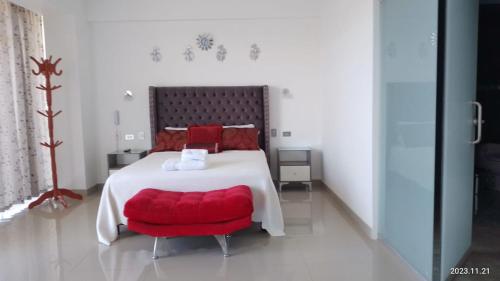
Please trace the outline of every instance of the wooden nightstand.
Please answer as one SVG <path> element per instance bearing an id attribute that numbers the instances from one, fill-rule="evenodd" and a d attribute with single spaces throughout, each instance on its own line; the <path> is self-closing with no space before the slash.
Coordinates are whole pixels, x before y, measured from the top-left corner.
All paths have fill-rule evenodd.
<path id="1" fill-rule="evenodd" d="M 312 191 L 311 172 L 311 148 L 307 147 L 283 147 L 278 149 L 277 157 L 278 162 L 279 184 L 279 191 L 281 192 L 283 185 L 294 182 L 307 184 L 309 191 Z"/>
<path id="2" fill-rule="evenodd" d="M 124 167 L 143 158 L 147 155 L 147 150 L 139 149 L 133 149 L 128 152 L 121 151 L 117 151 L 107 154 L 108 168 L 108 175 L 112 174 Z"/>

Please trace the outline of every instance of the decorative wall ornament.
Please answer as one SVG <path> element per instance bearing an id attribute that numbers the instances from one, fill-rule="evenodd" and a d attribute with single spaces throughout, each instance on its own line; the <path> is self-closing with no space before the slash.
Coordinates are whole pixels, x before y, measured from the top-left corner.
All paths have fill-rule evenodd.
<path id="1" fill-rule="evenodd" d="M 387 56 L 391 58 L 395 58 L 397 55 L 397 46 L 395 42 L 390 42 L 386 48 L 385 47 L 385 52 L 387 55 Z"/>
<path id="2" fill-rule="evenodd" d="M 256 61 L 259 57 L 261 51 L 257 44 L 256 45 L 255 43 L 251 45 L 250 54 L 250 59 L 254 61 Z"/>
<path id="3" fill-rule="evenodd" d="M 437 47 L 438 40 L 438 36 L 437 32 L 432 32 L 429 38 L 431 45 L 435 47 L 436 45 Z"/>
<path id="4" fill-rule="evenodd" d="M 158 47 L 154 47 L 151 53 L 150 54 L 151 57 L 153 62 L 160 62 L 162 58 L 162 56 L 160 52 L 160 49 Z"/>
<path id="5" fill-rule="evenodd" d="M 216 56 L 217 60 L 221 62 L 222 62 L 226 59 L 227 51 L 224 45 L 220 45 L 216 48 L 218 49 Z"/>
<path id="6" fill-rule="evenodd" d="M 193 51 L 191 46 L 188 46 L 184 52 L 183 54 L 185 59 L 187 62 L 191 62 L 193 61 L 195 57 L 195 53 Z"/>
<path id="7" fill-rule="evenodd" d="M 213 36 L 207 33 L 205 33 L 199 35 L 196 40 L 197 42 L 198 47 L 203 50 L 206 51 L 212 48 L 214 41 Z"/>

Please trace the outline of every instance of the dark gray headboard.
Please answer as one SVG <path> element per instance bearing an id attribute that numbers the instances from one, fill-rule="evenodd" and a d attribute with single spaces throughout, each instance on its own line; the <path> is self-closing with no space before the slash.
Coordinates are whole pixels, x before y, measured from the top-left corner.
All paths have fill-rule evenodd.
<path id="1" fill-rule="evenodd" d="M 259 139 L 259 144 L 269 157 L 270 150 L 269 145 L 269 107 L 268 86 L 220 86 L 216 87 L 149 87 L 150 118 L 152 145 L 155 145 L 155 134 L 166 127 L 186 127 L 191 124 L 220 123 L 224 125 L 232 125 L 253 124 L 260 130 Z"/>

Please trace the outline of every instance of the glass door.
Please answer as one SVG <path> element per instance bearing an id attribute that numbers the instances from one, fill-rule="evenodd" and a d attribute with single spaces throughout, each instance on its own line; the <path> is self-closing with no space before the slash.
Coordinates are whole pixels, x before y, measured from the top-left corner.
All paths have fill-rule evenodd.
<path id="1" fill-rule="evenodd" d="M 441 218 L 440 224 L 441 230 L 441 239 L 436 241 L 436 247 L 440 247 L 440 277 L 436 276 L 435 280 L 446 280 L 452 268 L 457 266 L 467 252 L 471 244 L 472 224 L 474 157 L 474 144 L 479 143 L 481 136 L 479 130 L 482 125 L 480 116 L 476 116 L 476 122 L 474 122 L 475 114 L 481 112 L 481 105 L 475 102 L 476 94 L 477 39 L 478 33 L 478 17 L 479 1 L 461 0 L 447 0 L 446 4 L 444 44 L 443 49 L 444 53 L 443 100 L 442 110 L 443 120 L 442 157 L 441 194 L 442 198 L 440 210 Z"/>
<path id="2" fill-rule="evenodd" d="M 434 213 L 435 170 L 437 77 L 437 60 L 438 0 L 380 0 L 380 28 L 381 122 L 381 154 L 379 221 L 379 230 L 381 238 L 428 280 L 432 280 L 433 264 Z"/>

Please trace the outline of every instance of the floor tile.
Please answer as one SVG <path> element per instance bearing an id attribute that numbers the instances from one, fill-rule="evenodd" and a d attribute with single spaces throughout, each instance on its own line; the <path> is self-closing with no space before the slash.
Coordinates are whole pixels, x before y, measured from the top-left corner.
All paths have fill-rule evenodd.
<path id="1" fill-rule="evenodd" d="M 281 194 L 281 198 L 287 235 L 283 237 L 271 237 L 256 225 L 249 229 L 234 234 L 230 242 L 232 255 L 226 259 L 214 237 L 193 237 L 162 239 L 160 243 L 161 259 L 151 260 L 154 238 L 125 231 L 110 247 L 97 243 L 95 223 L 99 199 L 98 193 L 84 198 L 84 202 L 72 202 L 73 206 L 69 209 L 55 209 L 48 204 L 33 210 L 23 212 L 8 222 L 0 223 L 0 280 L 18 280 L 29 281 L 48 280 L 52 281 L 71 280 L 109 281 L 166 280 L 205 280 L 266 281 L 295 280 L 299 281 L 346 280 L 407 281 L 420 280 L 418 275 L 396 255 L 380 242 L 371 240 L 356 226 L 345 212 L 337 206 L 328 191 L 323 187 L 315 185 L 313 193 L 299 189 L 288 189 Z"/>

